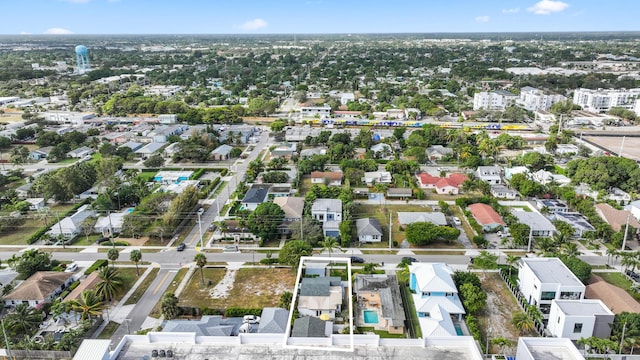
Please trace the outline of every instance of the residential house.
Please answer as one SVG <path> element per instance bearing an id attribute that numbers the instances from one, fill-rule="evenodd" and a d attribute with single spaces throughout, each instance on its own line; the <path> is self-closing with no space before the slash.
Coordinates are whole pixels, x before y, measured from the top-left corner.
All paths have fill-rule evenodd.
<path id="1" fill-rule="evenodd" d="M 99 216 L 94 226 L 94 231 L 101 234 L 105 237 L 109 237 L 122 232 L 122 229 L 124 221 L 124 217 L 132 212 L 128 209 L 123 210 L 125 211 L 120 212 L 110 213 L 105 216 Z M 170 236 L 170 234 L 168 233 L 165 235 Z"/>
<path id="2" fill-rule="evenodd" d="M 610 205 L 605 203 L 595 204 L 595 209 L 597 214 L 606 222 L 610 225 L 613 231 L 617 232 L 625 228 L 628 220 L 629 226 L 635 229 L 640 229 L 640 224 L 636 218 L 632 216 L 631 212 L 627 210 L 618 210 L 614 208 Z"/>
<path id="3" fill-rule="evenodd" d="M 518 275 L 518 287 L 528 304 L 533 305 L 540 309 L 544 319 L 549 319 L 549 316 L 552 300 L 580 300 L 584 298 L 586 287 L 559 258 L 521 258 L 518 264 L 519 268 Z"/>
<path id="4" fill-rule="evenodd" d="M 373 152 L 374 158 L 379 159 L 381 159 L 390 160 L 394 158 L 394 152 L 391 146 L 385 143 L 378 143 L 372 146 L 371 146 L 370 150 Z"/>
<path id="5" fill-rule="evenodd" d="M 82 146 L 82 147 L 72 150 L 67 153 L 67 156 L 71 158 L 84 158 L 84 157 L 92 155 L 95 151 L 93 149 L 86 146 Z"/>
<path id="6" fill-rule="evenodd" d="M 397 212 L 398 220 L 401 227 L 405 227 L 406 225 L 411 224 L 415 222 L 430 222 L 436 225 L 443 226 L 447 226 L 447 221 L 444 213 L 438 212 Z"/>
<path id="7" fill-rule="evenodd" d="M 490 184 L 502 184 L 501 172 L 501 168 L 497 166 L 478 166 L 476 173 L 479 179 L 486 182 Z"/>
<path id="8" fill-rule="evenodd" d="M 515 357 L 518 360 L 543 360 L 547 359 L 576 360 L 585 360 L 585 358 L 570 339 L 566 338 L 540 337 L 519 337 Z"/>
<path id="9" fill-rule="evenodd" d="M 332 333 L 333 322 L 328 321 L 324 321 L 318 318 L 310 316 L 303 316 L 294 320 L 292 330 L 291 337 L 309 337 L 313 338 L 324 337 L 330 337 Z"/>
<path id="10" fill-rule="evenodd" d="M 496 229 L 501 226 L 506 226 L 506 224 L 500 215 L 489 205 L 481 203 L 476 203 L 468 206 L 469 212 L 470 210 L 472 216 L 485 232 L 490 232 Z"/>
<path id="11" fill-rule="evenodd" d="M 343 173 L 338 171 L 323 171 L 325 172 L 317 171 L 313 171 L 310 175 L 312 184 L 323 184 L 329 186 L 342 186 L 342 181 Z"/>
<path id="12" fill-rule="evenodd" d="M 267 307 L 263 309 L 260 318 L 260 322 L 258 326 L 257 332 L 260 333 L 283 334 L 286 332 L 288 321 L 289 311 L 281 308 Z"/>
<path id="13" fill-rule="evenodd" d="M 162 192 L 178 194 L 182 194 L 187 188 L 192 187 L 198 187 L 201 181 L 197 180 L 184 180 L 178 183 L 172 183 L 167 185 L 163 185 L 159 186 L 156 190 L 158 192 Z"/>
<path id="14" fill-rule="evenodd" d="M 372 218 L 364 218 L 356 220 L 356 224 L 358 239 L 360 243 L 364 243 L 381 242 L 383 233 L 382 228 L 378 219 Z"/>
<path id="15" fill-rule="evenodd" d="M 460 321 L 465 311 L 458 294 L 457 288 L 452 277 L 453 271 L 448 265 L 441 263 L 414 263 L 409 266 L 410 279 L 408 284 L 413 293 L 412 295 L 422 332 L 423 337 L 438 336 L 457 336 L 453 320 Z"/>
<path id="16" fill-rule="evenodd" d="M 33 182 L 31 182 L 20 186 L 19 187 L 15 189 L 17 196 L 22 199 L 25 199 L 33 195 L 31 190 L 33 186 Z"/>
<path id="17" fill-rule="evenodd" d="M 151 142 L 134 152 L 135 156 L 143 158 L 147 158 L 155 153 L 167 144 L 163 142 Z"/>
<path id="18" fill-rule="evenodd" d="M 357 298 L 357 307 L 356 324 L 364 326 L 369 326 L 373 325 L 375 329 L 389 332 L 391 334 L 404 334 L 404 323 L 406 318 L 403 306 L 403 302 L 398 282 L 395 275 L 379 274 L 356 274 L 354 278 L 354 292 Z M 378 316 L 378 322 L 374 324 L 368 323 L 364 316 L 364 311 L 376 311 Z"/>
<path id="19" fill-rule="evenodd" d="M 317 155 L 326 155 L 327 151 L 327 149 L 322 147 L 316 147 L 314 148 L 310 148 L 301 150 L 300 153 L 300 158 L 308 158 Z"/>
<path id="20" fill-rule="evenodd" d="M 82 223 L 88 218 L 95 215 L 94 211 L 89 209 L 89 205 L 83 205 L 73 214 L 62 219 L 57 223 L 51 226 L 50 230 L 46 233 L 52 237 L 57 238 L 61 236 L 68 241 L 80 234 Z"/>
<path id="21" fill-rule="evenodd" d="M 441 145 L 434 145 L 432 146 L 427 148 L 426 151 L 428 158 L 433 161 L 440 161 L 444 158 L 447 157 L 451 157 L 455 154 L 454 153 L 453 149 L 448 147 L 444 147 Z"/>
<path id="22" fill-rule="evenodd" d="M 138 142 L 129 141 L 119 146 L 122 147 L 126 147 L 130 148 L 132 152 L 136 152 L 138 150 L 142 148 L 143 144 Z M 177 144 L 179 143 L 174 143 Z"/>
<path id="23" fill-rule="evenodd" d="M 513 200 L 518 198 L 519 197 L 519 193 L 515 190 L 508 187 L 504 185 L 498 184 L 500 185 L 491 185 L 490 189 L 490 193 L 496 198 Z"/>
<path id="24" fill-rule="evenodd" d="M 569 208 L 567 204 L 563 200 L 557 199 L 535 199 L 537 209 L 544 213 L 553 214 L 560 212 L 569 212 Z"/>
<path id="25" fill-rule="evenodd" d="M 557 147 L 555 151 L 555 154 L 560 155 L 564 155 L 577 154 L 579 150 L 578 146 L 577 146 L 573 144 L 557 144 Z"/>
<path id="26" fill-rule="evenodd" d="M 181 182 L 190 179 L 194 172 L 192 171 L 158 171 L 154 176 L 153 181 L 157 183 L 164 184 L 180 183 Z"/>
<path id="27" fill-rule="evenodd" d="M 627 204 L 631 201 L 632 197 L 630 194 L 618 188 L 614 187 L 611 187 L 608 192 L 607 199 L 610 200 L 614 201 L 622 205 L 623 204 Z"/>
<path id="28" fill-rule="evenodd" d="M 271 185 L 268 192 L 268 198 L 287 197 L 292 194 L 293 190 L 291 184 L 287 183 L 279 183 L 275 184 L 271 184 Z"/>
<path id="29" fill-rule="evenodd" d="M 555 233 L 556 229 L 554 225 L 545 217 L 537 212 L 519 211 L 512 211 L 512 213 L 518 220 L 518 222 L 526 225 L 530 227 L 531 236 L 540 237 L 551 237 Z"/>
<path id="30" fill-rule="evenodd" d="M 628 211 L 632 214 L 632 216 L 638 220 L 640 220 L 640 200 L 637 200 L 630 203 L 626 206 L 623 208 Z"/>
<path id="31" fill-rule="evenodd" d="M 413 190 L 410 188 L 391 188 L 387 189 L 386 197 L 392 199 L 408 199 L 413 197 Z"/>
<path id="32" fill-rule="evenodd" d="M 586 232 L 595 231 L 595 228 L 591 225 L 586 217 L 580 213 L 576 212 L 559 212 L 554 214 L 553 219 L 565 222 L 571 225 L 574 230 L 574 237 L 582 237 Z"/>
<path id="33" fill-rule="evenodd" d="M 344 297 L 342 284 L 339 277 L 329 277 L 321 276 L 313 278 L 303 278 L 300 285 L 298 303 L 297 308 L 300 316 L 308 316 L 333 320 L 336 316 L 336 312 L 341 312 Z"/>
<path id="34" fill-rule="evenodd" d="M 81 281 L 79 285 L 74 288 L 63 300 L 63 302 L 67 302 L 81 299 L 81 293 L 86 290 L 92 290 L 101 280 L 99 277 L 99 271 L 95 271 L 90 274 L 83 280 Z"/>
<path id="35" fill-rule="evenodd" d="M 246 242 L 253 242 L 261 240 L 259 237 L 250 232 L 250 230 L 246 227 L 241 226 L 239 221 L 235 220 L 224 220 L 223 225 L 218 227 L 215 231 L 213 236 L 213 240 L 226 241 L 231 241 L 235 243 Z"/>
<path id="36" fill-rule="evenodd" d="M 218 161 L 228 160 L 230 157 L 230 153 L 233 149 L 233 147 L 229 145 L 223 144 L 214 149 L 211 153 L 213 160 Z"/>
<path id="37" fill-rule="evenodd" d="M 373 172 L 365 172 L 362 180 L 367 186 L 371 186 L 375 184 L 388 184 L 392 183 L 392 176 L 390 172 L 384 171 L 375 171 Z"/>
<path id="38" fill-rule="evenodd" d="M 198 320 L 168 320 L 163 327 L 162 332 L 181 333 L 193 333 L 197 336 L 236 336 L 242 332 L 257 332 L 258 326 L 248 324 L 243 326 L 243 319 L 239 317 L 226 318 L 218 315 L 213 316 L 207 315 Z"/>
<path id="39" fill-rule="evenodd" d="M 241 202 L 243 209 L 254 211 L 258 205 L 267 201 L 269 190 L 272 184 L 253 184 L 249 189 Z"/>
<path id="40" fill-rule="evenodd" d="M 459 194 L 461 186 L 468 178 L 466 175 L 458 173 L 452 173 L 445 178 L 441 178 L 435 185 L 436 193 L 441 194 L 455 195 Z"/>
<path id="41" fill-rule="evenodd" d="M 302 118 L 303 117 L 313 117 L 317 116 L 321 118 L 326 118 L 330 117 L 331 113 L 331 107 L 325 104 L 325 106 L 302 106 L 300 109 Z"/>
<path id="42" fill-rule="evenodd" d="M 165 147 L 162 152 L 163 157 L 167 158 L 171 158 L 177 153 L 182 150 L 181 149 L 181 143 L 179 142 L 174 142 Z"/>
<path id="43" fill-rule="evenodd" d="M 45 207 L 46 203 L 44 198 L 28 198 L 24 200 L 29 203 L 29 210 L 36 211 L 37 211 Z"/>
<path id="44" fill-rule="evenodd" d="M 278 228 L 278 232 L 281 234 L 290 234 L 289 226 L 293 223 L 302 219 L 304 206 L 304 197 L 277 197 L 272 200 L 276 204 L 284 211 L 284 218 L 282 224 Z"/>
<path id="45" fill-rule="evenodd" d="M 505 180 L 510 181 L 513 175 L 518 174 L 523 174 L 528 177 L 530 173 L 530 171 L 527 167 L 523 166 L 514 166 L 516 167 L 505 168 L 504 171 L 504 176 Z"/>
<path id="46" fill-rule="evenodd" d="M 560 185 L 558 186 L 563 186 L 569 184 L 571 181 L 571 179 L 563 175 L 558 174 L 554 174 L 548 171 L 544 170 L 539 170 L 531 175 L 531 179 L 543 185 L 547 185 L 553 183 Z"/>
<path id="47" fill-rule="evenodd" d="M 53 146 L 46 146 L 48 147 L 43 147 L 39 149 L 31 151 L 28 157 L 32 160 L 37 161 L 41 160 L 46 159 L 53 148 Z"/>
<path id="48" fill-rule="evenodd" d="M 339 237 L 339 224 L 342 220 L 342 201 L 338 199 L 316 199 L 312 205 L 311 214 L 313 219 L 320 221 L 323 225 L 323 232 L 325 236 Z"/>
<path id="49" fill-rule="evenodd" d="M 52 271 L 38 271 L 32 275 L 4 297 L 5 305 L 11 307 L 23 303 L 27 303 L 30 307 L 39 308 L 44 303 L 51 302 L 73 282 L 73 273 Z"/>
<path id="50" fill-rule="evenodd" d="M 270 151 L 271 158 L 282 158 L 289 159 L 293 156 L 297 154 L 297 143 L 293 142 L 289 143 L 284 143 L 280 144 Z"/>
<path id="51" fill-rule="evenodd" d="M 419 186 L 424 189 L 434 189 L 437 182 L 438 183 L 442 178 L 435 176 L 432 175 L 428 173 L 420 173 L 415 176 L 417 177 Z"/>
<path id="52" fill-rule="evenodd" d="M 547 329 L 552 336 L 560 338 L 568 338 L 574 341 L 584 338 L 595 337 L 604 339 L 610 337 L 615 315 L 601 300 L 595 299 L 584 299 L 580 300 L 552 300 Z"/>

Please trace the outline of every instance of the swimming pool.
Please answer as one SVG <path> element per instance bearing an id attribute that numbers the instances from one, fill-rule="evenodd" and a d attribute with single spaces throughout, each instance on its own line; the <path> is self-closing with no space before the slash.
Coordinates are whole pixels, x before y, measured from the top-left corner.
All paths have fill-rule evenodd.
<path id="1" fill-rule="evenodd" d="M 460 324 L 455 323 L 454 326 L 457 336 L 462 336 L 463 334 Z"/>
<path id="2" fill-rule="evenodd" d="M 377 324 L 378 322 L 378 316 L 377 311 L 373 310 L 364 310 L 363 314 L 364 318 L 364 322 L 367 324 Z"/>
<path id="3" fill-rule="evenodd" d="M 126 211 L 128 215 L 129 214 L 133 212 L 134 210 L 134 209 L 132 206 L 130 209 L 129 207 Z"/>

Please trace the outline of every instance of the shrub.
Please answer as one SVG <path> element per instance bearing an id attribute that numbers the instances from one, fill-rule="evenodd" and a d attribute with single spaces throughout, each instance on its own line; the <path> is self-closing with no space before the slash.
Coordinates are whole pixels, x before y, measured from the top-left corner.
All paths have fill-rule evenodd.
<path id="1" fill-rule="evenodd" d="M 245 315 L 251 315 L 260 316 L 262 312 L 262 309 L 252 309 L 244 308 L 230 307 L 225 310 L 224 315 L 226 317 L 241 317 Z"/>
<path id="2" fill-rule="evenodd" d="M 484 236 L 480 235 L 475 235 L 472 240 L 474 244 L 481 248 L 486 248 L 486 247 L 488 244 L 488 242 Z"/>
<path id="3" fill-rule="evenodd" d="M 206 307 L 202 307 L 201 310 L 201 314 L 204 315 L 223 315 L 224 313 L 225 312 L 221 309 L 214 309 Z"/>
<path id="4" fill-rule="evenodd" d="M 107 241 L 102 243 L 103 246 L 129 246 L 130 245 L 127 241 L 123 241 L 122 240 L 118 241 L 114 241 L 113 245 L 112 244 L 112 243 Z"/>
<path id="5" fill-rule="evenodd" d="M 200 168 L 193 173 L 191 177 L 191 180 L 195 180 L 198 179 L 204 174 L 205 170 L 204 168 Z"/>
<path id="6" fill-rule="evenodd" d="M 27 244 L 32 244 L 39 240 L 48 230 L 50 228 L 45 226 L 40 228 L 27 239 Z"/>
<path id="7" fill-rule="evenodd" d="M 85 275 L 88 275 L 97 270 L 108 265 L 108 260 L 106 259 L 98 259 L 100 260 L 96 260 L 85 272 Z"/>
<path id="8" fill-rule="evenodd" d="M 279 259 L 277 258 L 264 258 L 260 260 L 260 264 L 269 265 L 275 264 L 279 263 Z"/>
<path id="9" fill-rule="evenodd" d="M 466 319 L 466 323 L 470 333 L 475 340 L 480 341 L 481 339 L 481 335 L 478 322 L 476 317 L 472 315 L 467 315 Z"/>

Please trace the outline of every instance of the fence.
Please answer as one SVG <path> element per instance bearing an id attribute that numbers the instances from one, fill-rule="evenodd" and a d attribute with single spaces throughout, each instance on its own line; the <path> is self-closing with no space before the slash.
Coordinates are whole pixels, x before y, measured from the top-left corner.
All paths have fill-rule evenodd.
<path id="1" fill-rule="evenodd" d="M 516 299 L 519 306 L 525 314 L 528 314 L 527 308 L 530 306 L 522 294 L 515 285 L 511 284 L 511 283 L 507 277 L 505 270 L 500 270 L 499 273 L 501 277 L 506 284 L 509 289 Z M 534 322 L 534 326 L 537 333 L 541 336 L 543 335 L 545 327 L 543 323 L 540 322 L 536 319 L 532 319 Z"/>

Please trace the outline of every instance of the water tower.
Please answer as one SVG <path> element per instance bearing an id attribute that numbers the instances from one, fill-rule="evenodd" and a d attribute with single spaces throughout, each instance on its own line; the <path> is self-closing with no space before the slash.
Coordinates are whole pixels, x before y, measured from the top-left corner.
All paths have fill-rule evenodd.
<path id="1" fill-rule="evenodd" d="M 77 74 L 84 74 L 90 70 L 90 64 L 88 50 L 86 46 L 82 45 L 78 45 L 75 49 L 77 65 Z"/>

